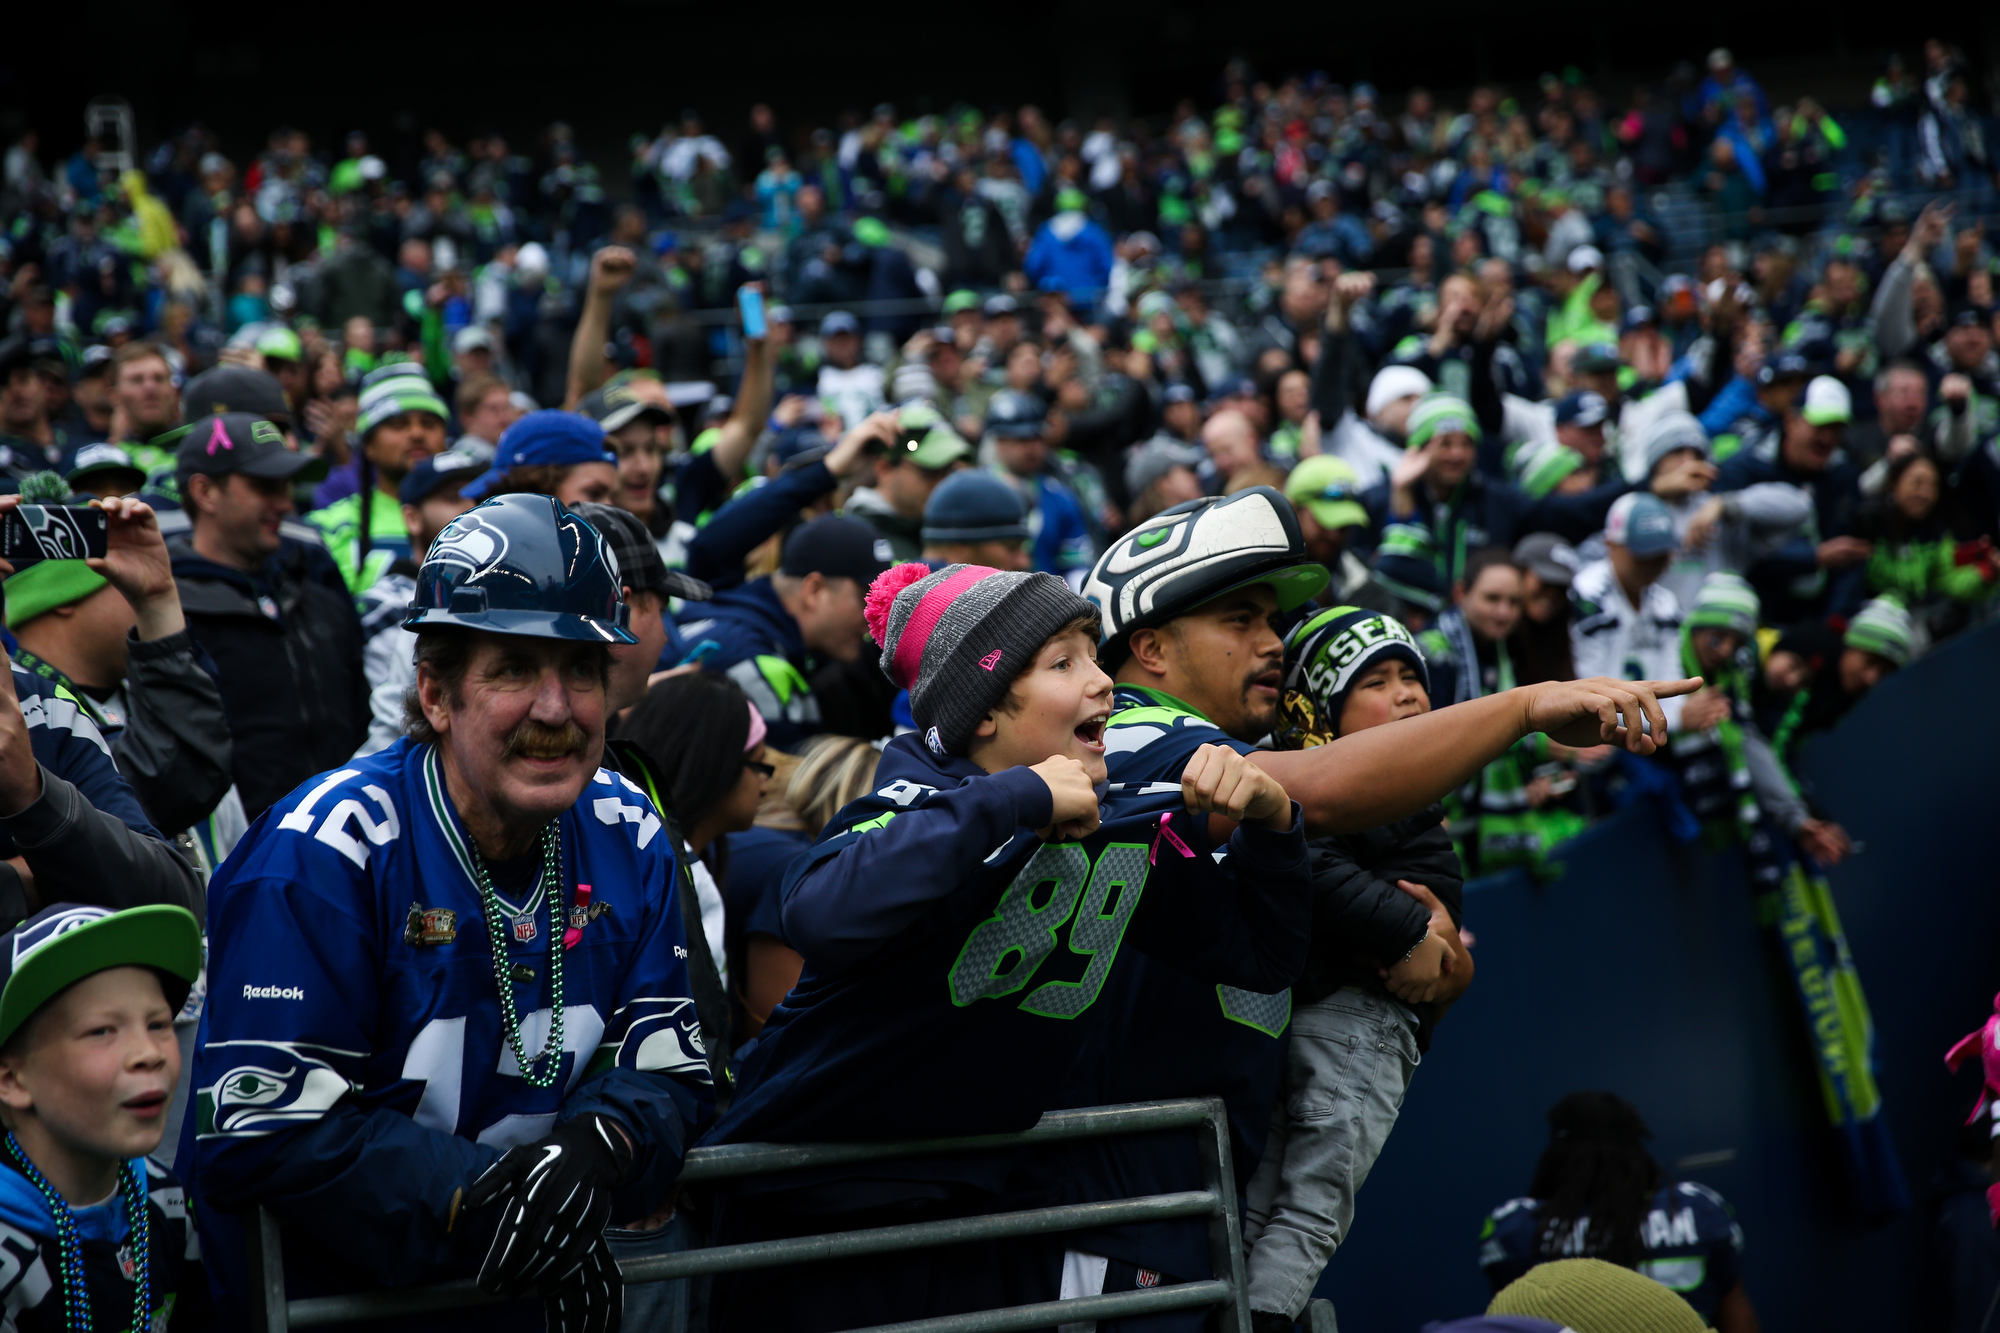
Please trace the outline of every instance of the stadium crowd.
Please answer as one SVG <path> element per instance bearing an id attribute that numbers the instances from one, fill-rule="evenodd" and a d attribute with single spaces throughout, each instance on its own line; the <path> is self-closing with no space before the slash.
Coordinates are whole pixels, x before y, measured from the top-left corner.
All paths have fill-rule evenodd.
<path id="1" fill-rule="evenodd" d="M 934 1137 L 1022 1130 L 1050 1109 L 1214 1095 L 1228 1106 L 1255 1333 L 1296 1327 L 1437 1028 L 1474 979 L 1463 885 L 1475 875 L 1559 875 L 1564 845 L 1608 812 L 1646 800 L 1679 838 L 1742 843 L 1755 890 L 1776 899 L 1841 862 L 1853 844 L 1794 771 L 1802 743 L 1939 642 L 1991 619 L 2000 572 L 2000 372 L 1995 165 L 1960 55 L 1937 42 L 1886 69 L 1852 125 L 1809 97 L 1781 106 L 1724 49 L 1611 107 L 1573 71 L 1440 100 L 1226 67 L 1216 97 L 1157 121 L 1051 122 L 1034 106 L 786 127 L 762 104 L 727 145 L 692 111 L 633 144 L 615 190 L 558 123 L 533 148 L 435 130 L 383 157 L 361 132 L 324 153 L 291 128 L 241 162 L 195 125 L 142 154 L 97 138 L 59 162 L 23 134 L 0 181 L 0 465 L 8 687 L 0 722 L 2 1120 L 9 1318 L 26 1328 L 238 1326 L 250 1319 L 249 1208 L 278 1217 L 294 1297 L 476 1277 L 521 1326 L 829 1330 L 1201 1281 L 1213 1259 L 1201 1222 L 1182 1220 L 620 1288 L 620 1258 L 1198 1187 L 1184 1140 L 839 1167 L 689 1190 L 675 1181 L 694 1144 Z M 1652 1162 L 1640 1109 L 1607 1092 L 1562 1101 L 1527 1197 L 1497 1204 L 1476 1252 L 1497 1296 L 1465 1329 L 1756 1329 L 1738 1227 L 1721 1196 Z M 45 505 L 96 505 L 102 547 L 49 550 Z M 1199 1312 L 1097 1321 L 1104 1330 L 1204 1326 Z"/>

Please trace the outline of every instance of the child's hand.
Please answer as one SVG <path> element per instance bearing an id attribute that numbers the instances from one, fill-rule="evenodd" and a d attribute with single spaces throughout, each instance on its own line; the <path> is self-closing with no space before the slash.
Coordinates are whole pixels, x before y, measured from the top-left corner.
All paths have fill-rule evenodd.
<path id="1" fill-rule="evenodd" d="M 1075 759 L 1058 754 L 1030 767 L 1048 785 L 1053 801 L 1053 817 L 1050 825 L 1038 831 L 1044 841 L 1056 842 L 1080 839 L 1094 832 L 1099 824 L 1099 806 L 1094 785 L 1083 764 Z"/>
<path id="2" fill-rule="evenodd" d="M 1469 949 L 1471 938 L 1459 930 L 1447 909 L 1426 885 L 1408 880 L 1397 880 L 1399 889 L 1425 906 L 1431 914 L 1425 946 L 1435 941 L 1443 946 L 1437 977 L 1425 994 L 1414 990 L 1409 995 L 1399 991 L 1394 968 L 1381 970 L 1381 975 L 1391 992 L 1407 1002 L 1426 1002 L 1448 1004 L 1459 998 L 1471 984 L 1474 966 Z"/>
<path id="3" fill-rule="evenodd" d="M 1193 754 L 1181 778 L 1185 808 L 1192 814 L 1215 813 L 1240 823 L 1257 822 L 1281 832 L 1291 829 L 1291 800 L 1276 779 L 1230 746 L 1204 745 Z"/>
<path id="4" fill-rule="evenodd" d="M 1450 953 L 1449 946 L 1440 935 L 1429 932 L 1407 957 L 1382 972 L 1385 984 L 1391 993 L 1406 1003 L 1422 1003 L 1434 999 L 1442 989 L 1446 961 Z"/>

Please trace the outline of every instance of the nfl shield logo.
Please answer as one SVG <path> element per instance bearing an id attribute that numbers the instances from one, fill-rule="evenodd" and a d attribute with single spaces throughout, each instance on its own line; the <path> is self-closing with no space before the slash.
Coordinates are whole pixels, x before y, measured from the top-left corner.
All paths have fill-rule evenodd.
<path id="1" fill-rule="evenodd" d="M 136 1281 L 137 1277 L 137 1264 L 131 1246 L 128 1244 L 119 1248 L 116 1257 L 120 1272 L 124 1279 L 129 1282 Z"/>
<path id="2" fill-rule="evenodd" d="M 1159 1286 L 1161 1282 L 1161 1274 L 1154 1270 L 1140 1268 L 1136 1273 L 1135 1284 L 1140 1288 L 1151 1288 Z"/>
<path id="3" fill-rule="evenodd" d="M 512 934 L 515 941 L 525 943 L 534 941 L 538 936 L 539 931 L 535 919 L 530 916 L 524 915 L 512 918 Z"/>

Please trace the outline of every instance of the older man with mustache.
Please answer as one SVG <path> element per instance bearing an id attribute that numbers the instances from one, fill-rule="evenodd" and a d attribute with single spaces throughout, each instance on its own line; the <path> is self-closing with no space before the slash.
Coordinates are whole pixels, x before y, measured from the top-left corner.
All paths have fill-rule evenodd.
<path id="1" fill-rule="evenodd" d="M 602 769 L 611 645 L 634 643 L 617 563 L 591 525 L 548 496 L 514 493 L 454 518 L 428 550 L 405 627 L 417 633 L 409 735 L 382 751 L 310 780 L 270 808 L 210 886 L 210 997 L 196 1052 L 197 1113 L 180 1152 L 198 1179 L 203 1246 L 228 1304 L 250 1298 L 242 1229 L 244 1209 L 264 1205 L 291 1234 L 285 1277 L 291 1295 L 355 1290 L 357 1278 L 398 1287 L 465 1275 L 510 1301 L 484 1320 L 508 1327 L 615 1331 L 623 1299 L 606 1223 L 662 1214 L 686 1147 L 713 1107 L 713 1089 L 690 994 L 673 846 L 642 789 Z"/>

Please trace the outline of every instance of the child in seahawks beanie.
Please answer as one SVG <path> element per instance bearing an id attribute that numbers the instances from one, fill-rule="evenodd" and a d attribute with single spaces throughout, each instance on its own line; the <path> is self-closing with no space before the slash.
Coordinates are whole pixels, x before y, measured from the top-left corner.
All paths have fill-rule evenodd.
<path id="1" fill-rule="evenodd" d="M 1246 1196 L 1244 1234 L 1253 1329 L 1288 1327 L 1298 1318 L 1336 1246 L 1351 1228 L 1358 1190 L 1387 1139 L 1435 1021 L 1469 978 L 1470 957 L 1454 946 L 1463 907 L 1463 871 L 1443 823 L 1443 809 L 1435 805 L 1411 818 L 1359 832 L 1308 840 L 1313 903 L 1307 962 L 1293 988 L 1294 1013 L 1277 1116 Z M 1280 749 L 1305 749 L 1332 743 L 1339 737 L 1430 711 L 1428 667 L 1406 625 L 1374 610 L 1342 606 L 1320 610 L 1286 635 L 1285 687 L 1273 739 Z M 1299 1115 L 1292 1109 L 1341 1103 L 1370 1109 L 1354 1115 Z M 1404 880 L 1426 886 L 1437 909 L 1397 884 Z M 1355 1061 L 1354 1050 L 1372 1051 L 1372 1059 Z"/>
<path id="2" fill-rule="evenodd" d="M 937 755 L 963 755 L 982 719 L 1005 698 L 1016 676 L 1032 662 L 1044 643 L 1073 622 L 1090 620 L 1094 638 L 1097 609 L 1053 575 L 1035 572 L 1005 572 L 983 566 L 955 564 L 936 570 L 915 562 L 894 566 L 875 579 L 866 597 L 865 617 L 873 639 L 882 646 L 881 667 L 894 683 L 909 691 L 912 716 L 929 749 Z"/>

